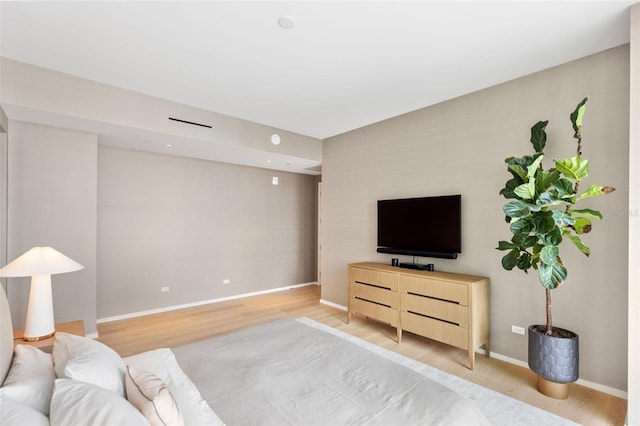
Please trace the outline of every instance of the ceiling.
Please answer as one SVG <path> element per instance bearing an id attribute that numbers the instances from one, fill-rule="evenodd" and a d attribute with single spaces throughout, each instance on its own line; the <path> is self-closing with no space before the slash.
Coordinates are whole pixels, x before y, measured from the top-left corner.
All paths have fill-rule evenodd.
<path id="1" fill-rule="evenodd" d="M 1 56 L 315 138 L 323 139 L 629 42 L 629 7 L 635 1 L 513 1 L 494 2 L 478 1 L 307 1 L 93 2 L 0 2 Z M 289 29 L 282 28 L 277 21 L 288 16 L 296 25 Z"/>

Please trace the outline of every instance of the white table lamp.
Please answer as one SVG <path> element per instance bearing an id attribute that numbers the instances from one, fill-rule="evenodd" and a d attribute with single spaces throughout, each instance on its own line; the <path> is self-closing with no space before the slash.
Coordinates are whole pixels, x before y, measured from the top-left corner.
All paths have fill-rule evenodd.
<path id="1" fill-rule="evenodd" d="M 80 270 L 85 267 L 50 247 L 34 247 L 2 268 L 0 272 L 0 277 L 19 277 L 32 276 L 25 328 L 23 339 L 29 341 L 41 340 L 53 336 L 55 332 L 51 283 L 51 274 L 56 274 Z"/>

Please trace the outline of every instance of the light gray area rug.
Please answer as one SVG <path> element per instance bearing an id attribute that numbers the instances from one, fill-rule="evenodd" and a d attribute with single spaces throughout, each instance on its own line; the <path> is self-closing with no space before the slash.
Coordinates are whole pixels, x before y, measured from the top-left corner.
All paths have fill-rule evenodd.
<path id="1" fill-rule="evenodd" d="M 434 425 L 570 425 L 574 423 L 534 407 L 456 377 L 306 318 L 296 320 L 280 319 L 208 340 L 173 348 L 178 363 L 198 388 L 203 397 L 227 425 Z"/>
<path id="2" fill-rule="evenodd" d="M 396 362 L 421 374 L 443 385 L 465 397 L 473 401 L 486 418 L 495 426 L 539 425 L 562 426 L 578 425 L 576 423 L 523 402 L 447 373 L 412 359 L 396 353 L 307 318 L 298 318 L 299 321 L 312 327 L 334 335 L 351 342 L 380 356 Z"/>

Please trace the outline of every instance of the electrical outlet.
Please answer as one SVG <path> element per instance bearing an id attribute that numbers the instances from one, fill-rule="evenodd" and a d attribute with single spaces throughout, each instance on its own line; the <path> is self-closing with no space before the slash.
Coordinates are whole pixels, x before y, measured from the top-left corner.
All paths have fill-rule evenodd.
<path id="1" fill-rule="evenodd" d="M 224 284 L 222 285 L 227 285 L 231 283 L 231 280 L 229 279 L 224 279 L 222 283 Z"/>
<path id="2" fill-rule="evenodd" d="M 513 325 L 512 326 L 512 333 L 523 335 L 525 335 L 525 329 L 522 327 L 517 326 Z"/>
<path id="3" fill-rule="evenodd" d="M 168 286 L 164 286 L 160 288 L 160 292 L 168 292 L 170 291 L 170 287 Z"/>

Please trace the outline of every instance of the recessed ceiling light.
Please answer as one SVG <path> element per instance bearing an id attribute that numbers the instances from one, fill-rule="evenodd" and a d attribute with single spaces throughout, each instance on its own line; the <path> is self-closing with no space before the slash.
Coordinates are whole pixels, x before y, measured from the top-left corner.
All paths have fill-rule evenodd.
<path id="1" fill-rule="evenodd" d="M 172 144 L 166 144 L 167 149 L 168 148 L 171 148 L 172 146 Z"/>
<path id="2" fill-rule="evenodd" d="M 271 162 L 271 160 L 267 160 L 267 163 L 270 164 Z"/>
<path id="3" fill-rule="evenodd" d="M 278 134 L 274 134 L 271 136 L 271 140 L 272 144 L 277 145 L 279 145 L 281 141 L 281 139 L 279 135 Z"/>
<path id="4" fill-rule="evenodd" d="M 296 22 L 294 18 L 290 16 L 283 16 L 278 19 L 278 24 L 281 28 L 286 29 L 292 29 L 296 26 Z"/>

